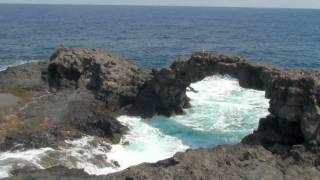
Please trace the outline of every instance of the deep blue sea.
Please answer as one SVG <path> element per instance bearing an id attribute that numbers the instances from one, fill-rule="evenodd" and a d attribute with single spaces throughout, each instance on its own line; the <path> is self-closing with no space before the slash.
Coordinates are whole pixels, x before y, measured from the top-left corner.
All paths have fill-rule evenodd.
<path id="1" fill-rule="evenodd" d="M 213 51 L 241 55 L 258 62 L 267 63 L 287 68 L 295 68 L 320 69 L 320 10 L 276 9 L 169 7 L 90 6 L 61 5 L 0 5 L 0 70 L 12 65 L 35 60 L 47 60 L 56 47 L 84 47 L 105 49 L 123 56 L 146 68 L 158 68 L 169 64 L 178 56 L 191 54 L 196 51 Z M 93 146 L 98 138 L 89 135 L 73 141 L 65 140 L 67 147 L 34 149 L 25 151 L 7 152 L 0 152 L 0 178 L 9 176 L 13 167 L 26 165 L 32 167 L 46 168 L 51 167 L 50 161 L 53 157 L 55 165 L 62 165 L 71 168 L 84 169 L 87 173 L 99 175 L 116 172 L 131 166 L 146 162 L 154 162 L 171 157 L 178 152 L 184 151 L 189 148 L 211 148 L 223 144 L 232 144 L 240 142 L 242 138 L 257 128 L 259 119 L 268 115 L 269 100 L 265 98 L 264 92 L 241 88 L 237 80 L 227 76 L 216 75 L 208 77 L 190 86 L 197 91 L 187 91 L 192 107 L 185 110 L 185 114 L 168 118 L 159 116 L 148 119 L 138 117 L 122 116 L 117 119 L 129 128 L 128 132 L 122 139 L 121 143 L 111 145 L 111 151 L 102 145 Z M 114 161 L 118 162 L 119 166 L 110 166 Z"/>
<path id="2" fill-rule="evenodd" d="M 286 9 L 260 9 L 238 8 L 180 7 L 98 6 L 68 5 L 4 5 L 0 6 L 0 67 L 18 62 L 32 60 L 44 60 L 48 58 L 55 48 L 62 46 L 69 47 L 88 47 L 105 49 L 126 57 L 147 68 L 161 67 L 170 63 L 179 55 L 189 55 L 196 51 L 215 51 L 242 55 L 258 62 L 269 63 L 288 68 L 320 68 L 320 10 Z"/>

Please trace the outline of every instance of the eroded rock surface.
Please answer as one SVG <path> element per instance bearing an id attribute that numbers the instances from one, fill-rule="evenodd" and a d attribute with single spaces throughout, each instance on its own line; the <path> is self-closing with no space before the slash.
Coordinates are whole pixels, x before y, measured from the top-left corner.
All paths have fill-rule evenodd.
<path id="1" fill-rule="evenodd" d="M 13 67 L 9 67 L 8 69 L 4 71 L 0 71 L 0 89 L 25 89 L 40 90 L 42 91 L 47 89 L 47 84 L 42 77 L 42 73 L 46 73 L 45 72 L 47 68 L 48 62 L 31 62 L 33 63 L 29 63 Z"/>
<path id="2" fill-rule="evenodd" d="M 135 99 L 141 87 L 149 77 L 149 73 L 135 65 L 124 59 L 109 53 L 106 53 L 99 50 L 91 49 L 59 49 L 50 57 L 50 64 L 48 68 L 48 76 L 50 88 L 53 91 L 64 89 L 75 89 L 82 88 L 91 90 L 95 93 L 96 98 L 105 102 L 109 109 L 117 109 L 131 104 Z"/>
<path id="3" fill-rule="evenodd" d="M 152 164 L 145 164 L 135 167 L 130 168 L 122 172 L 107 176 L 107 179 L 152 179 L 156 180 L 160 177 L 164 179 L 217 179 L 232 180 L 245 179 L 250 180 L 261 179 L 272 180 L 276 179 L 280 180 L 285 179 L 289 180 L 294 179 L 316 179 L 320 176 L 319 166 L 316 166 L 312 163 L 316 156 L 312 159 L 303 158 L 297 161 L 291 157 L 293 156 L 284 157 L 274 154 L 260 146 L 230 145 L 225 145 L 212 149 L 207 149 L 189 150 L 184 153 L 178 153 L 172 158 Z M 302 155 L 306 151 L 299 151 Z M 293 153 L 289 151 L 286 153 Z"/>
<path id="4" fill-rule="evenodd" d="M 118 143 L 127 130 L 127 128 L 120 124 L 116 119 L 122 109 L 126 109 L 136 97 L 141 87 L 149 77 L 149 73 L 135 65 L 124 59 L 108 53 L 93 49 L 69 49 L 63 48 L 56 51 L 52 56 L 49 62 L 30 63 L 10 68 L 0 73 L 0 92 L 11 93 L 20 96 L 29 96 L 24 101 L 13 107 L 6 109 L 0 109 L 0 150 L 2 151 L 48 147 L 56 148 L 63 144 L 64 140 L 79 138 L 84 135 L 92 135 L 106 138 L 110 143 Z"/>
<path id="5" fill-rule="evenodd" d="M 48 94 L 35 99 L 24 106 L 16 113 L 18 119 L 21 121 L 15 131 L 8 132 L 0 146 L 2 151 L 20 149 L 28 149 L 46 147 L 56 148 L 63 143 L 65 139 L 73 139 L 80 138 L 85 135 L 93 135 L 106 138 L 112 143 L 118 143 L 127 130 L 127 128 L 120 124 L 105 107 L 103 102 L 101 102 L 95 99 L 93 94 L 88 91 L 81 90 L 83 91 L 76 90 L 72 91 L 66 90 L 66 91 L 53 94 Z"/>
<path id="6" fill-rule="evenodd" d="M 189 107 L 189 100 L 186 94 L 186 88 L 192 83 L 203 79 L 208 76 L 216 74 L 229 75 L 239 80 L 240 86 L 259 90 L 265 90 L 267 99 L 270 99 L 270 113 L 272 117 L 267 118 L 261 121 L 271 120 L 277 128 L 279 137 L 278 141 L 269 143 L 299 144 L 305 141 L 311 143 L 320 143 L 319 135 L 320 131 L 320 71 L 288 70 L 278 69 L 271 66 L 257 64 L 247 61 L 243 58 L 212 53 L 197 53 L 188 58 L 180 58 L 169 67 L 159 70 L 154 70 L 152 73 L 153 77 L 146 84 L 140 92 L 135 104 L 134 109 L 144 116 L 152 116 L 158 114 L 170 116 L 170 115 L 183 113 L 183 108 Z"/>

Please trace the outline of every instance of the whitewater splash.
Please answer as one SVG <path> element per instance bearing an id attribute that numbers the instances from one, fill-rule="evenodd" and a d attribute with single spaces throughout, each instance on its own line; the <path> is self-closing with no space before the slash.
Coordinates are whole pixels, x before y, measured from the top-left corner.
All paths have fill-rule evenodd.
<path id="1" fill-rule="evenodd" d="M 214 75 L 216 76 L 211 76 L 191 85 L 191 90 L 187 90 L 187 95 L 191 100 L 192 108 L 185 110 L 186 114 L 169 118 L 163 117 L 153 117 L 154 121 L 150 121 L 152 125 L 162 130 L 165 134 L 177 137 L 183 141 L 183 143 L 193 148 L 204 147 L 213 147 L 222 144 L 231 144 L 240 142 L 242 138 L 252 132 L 257 127 L 259 119 L 268 115 L 269 100 L 265 98 L 265 92 L 240 87 L 238 80 L 229 76 Z"/>
<path id="2" fill-rule="evenodd" d="M 19 61 L 15 61 L 13 64 L 10 60 L 10 62 L 0 64 L 0 71 L 4 71 L 11 67 L 16 67 L 14 66 L 22 65 L 28 63 L 35 62 L 39 62 L 43 60 L 17 60 Z"/>
<path id="3" fill-rule="evenodd" d="M 0 154 L 0 177 L 8 177 L 12 168 L 23 167 L 27 167 L 43 169 L 59 165 L 62 165 L 69 168 L 84 169 L 88 174 L 97 175 L 107 174 L 119 171 L 132 166 L 145 162 L 154 162 L 171 157 L 177 152 L 186 150 L 188 146 L 182 144 L 182 142 L 177 138 L 165 135 L 155 128 L 147 124 L 143 119 L 139 118 L 124 116 L 122 116 L 117 119 L 130 129 L 129 133 L 123 138 L 120 144 L 115 145 L 111 145 L 102 140 L 104 139 L 91 136 L 86 136 L 80 139 L 72 141 L 66 141 L 67 146 L 56 150 L 49 148 L 45 148 L 37 150 L 30 150 L 22 152 L 8 152 Z"/>
<path id="4" fill-rule="evenodd" d="M 45 155 L 48 151 L 53 151 L 53 149 L 49 148 L 41 148 L 43 149 L 25 151 L 21 152 L 8 152 L 0 153 L 0 178 L 2 178 L 10 176 L 10 171 L 14 168 L 21 166 L 20 167 L 28 165 L 32 165 L 34 167 L 42 169 L 44 168 L 39 164 L 41 157 Z"/>
<path id="5" fill-rule="evenodd" d="M 12 152 L 0 153 L 0 177 L 10 176 L 9 171 L 14 167 L 27 165 L 39 168 L 46 168 L 58 165 L 63 165 L 70 168 L 84 169 L 87 173 L 97 175 L 113 173 L 144 162 L 154 162 L 171 157 L 178 152 L 184 151 L 189 148 L 208 147 L 213 147 L 220 144 L 235 143 L 239 142 L 244 136 L 252 132 L 257 126 L 258 120 L 268 114 L 268 100 L 263 96 L 265 92 L 241 88 L 237 80 L 227 76 L 216 75 L 207 78 L 191 85 L 193 91 L 189 90 L 187 94 L 191 101 L 192 108 L 186 110 L 186 114 L 168 118 L 159 116 L 149 119 L 144 119 L 137 117 L 122 116 L 118 118 L 120 122 L 129 128 L 129 132 L 122 140 L 120 144 L 112 145 L 107 143 L 100 138 L 89 136 L 73 141 L 65 141 L 68 146 L 55 150 L 48 148 L 18 152 Z"/>

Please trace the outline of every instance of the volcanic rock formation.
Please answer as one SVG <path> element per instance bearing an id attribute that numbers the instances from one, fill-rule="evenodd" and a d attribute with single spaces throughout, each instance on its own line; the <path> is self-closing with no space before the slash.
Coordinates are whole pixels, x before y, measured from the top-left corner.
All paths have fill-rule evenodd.
<path id="1" fill-rule="evenodd" d="M 48 66 L 44 63 L 25 65 L 26 69 L 20 66 L 0 73 L 0 88 L 8 88 L 37 89 L 42 91 L 47 82 L 52 93 L 29 101 L 24 108 L 15 113 L 16 117 L 29 125 L 39 121 L 44 125 L 37 129 L 20 130 L 21 126 L 16 127 L 4 136 L 4 143 L 8 146 L 17 142 L 27 147 L 31 146 L 42 147 L 52 139 L 62 140 L 68 137 L 78 136 L 79 133 L 67 134 L 58 127 L 69 126 L 82 133 L 102 136 L 118 142 L 126 128 L 119 124 L 114 118 L 119 114 L 128 114 L 149 117 L 159 114 L 169 116 L 183 113 L 185 108 L 190 106 L 186 91 L 187 87 L 192 83 L 215 74 L 228 75 L 238 79 L 240 86 L 265 91 L 267 97 L 270 101 L 269 115 L 261 119 L 257 130 L 243 139 L 241 143 L 234 145 L 225 145 L 210 149 L 198 149 L 176 154 L 173 158 L 151 164 L 144 164 L 107 176 L 90 176 L 85 173 L 78 174 L 79 170 L 71 170 L 61 167 L 57 167 L 40 171 L 28 171 L 20 170 L 13 179 L 31 178 L 36 179 L 58 179 L 63 178 L 78 179 L 158 179 L 162 177 L 166 179 L 283 179 L 319 179 L 320 173 L 320 72 L 308 70 L 285 70 L 266 65 L 256 64 L 248 61 L 243 58 L 212 53 L 196 53 L 189 58 L 180 58 L 169 67 L 149 72 L 143 70 L 127 61 L 107 53 L 91 49 L 59 49 L 52 56 Z M 48 137 L 41 142 L 45 144 L 33 144 L 38 137 Z M 6 78 L 17 79 L 12 85 L 5 80 Z M 34 77 L 34 80 L 27 80 L 24 76 Z M 48 128 L 42 131 L 43 126 Z"/>
<path id="2" fill-rule="evenodd" d="M 208 76 L 216 74 L 229 75 L 239 80 L 240 86 L 258 90 L 265 90 L 266 94 L 266 98 L 270 99 L 270 116 L 261 120 L 259 130 L 264 132 L 267 125 L 280 136 L 271 140 L 269 136 L 261 137 L 265 144 L 283 143 L 286 144 L 299 144 L 304 142 L 320 144 L 320 72 L 316 71 L 290 70 L 279 69 L 266 65 L 256 64 L 239 57 L 228 56 L 212 53 L 197 53 L 188 58 L 180 58 L 169 67 L 159 70 L 154 70 L 152 73 L 153 77 L 146 83 L 140 92 L 134 105 L 134 110 L 145 116 L 152 116 L 156 114 L 168 115 L 179 114 L 183 113 L 183 108 L 189 107 L 189 100 L 186 94 L 186 88 L 192 83 L 199 81 Z"/>
<path id="3" fill-rule="evenodd" d="M 112 54 L 93 49 L 67 49 L 63 48 L 56 51 L 52 56 L 49 62 L 43 62 L 26 64 L 10 68 L 0 73 L 0 92 L 12 93 L 20 97 L 24 100 L 16 106 L 0 111 L 5 111 L 3 116 L 1 113 L 0 138 L 0 151 L 35 148 L 50 147 L 56 148 L 66 139 L 73 139 L 78 138 L 84 135 L 94 135 L 107 138 L 107 140 L 113 143 L 118 143 L 127 129 L 115 119 L 116 115 L 133 101 L 137 95 L 139 90 L 143 84 L 149 77 L 148 72 L 129 62 Z M 46 93 L 49 89 L 52 93 Z"/>
<path id="4" fill-rule="evenodd" d="M 124 59 L 109 53 L 105 53 L 99 50 L 91 49 L 59 49 L 51 56 L 48 71 L 48 78 L 50 90 L 55 91 L 62 89 L 75 89 L 82 88 L 90 90 L 94 93 L 97 99 L 104 101 L 109 109 L 115 109 L 123 107 L 130 104 L 135 100 L 140 88 L 149 77 L 149 73 L 135 65 Z"/>

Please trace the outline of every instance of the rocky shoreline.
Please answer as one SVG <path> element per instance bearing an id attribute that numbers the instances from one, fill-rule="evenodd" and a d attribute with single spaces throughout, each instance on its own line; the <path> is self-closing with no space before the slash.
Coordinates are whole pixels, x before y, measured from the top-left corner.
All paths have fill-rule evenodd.
<path id="1" fill-rule="evenodd" d="M 94 49 L 72 49 L 64 48 L 56 51 L 51 57 L 49 62 L 31 63 L 10 68 L 5 71 L 0 72 L 0 92 L 15 94 L 22 99 L 20 103 L 14 107 L 0 110 L 0 151 L 62 146 L 65 139 L 76 139 L 85 134 L 94 135 L 105 138 L 111 143 L 118 143 L 128 129 L 115 120 L 117 116 L 125 114 L 149 117 L 156 115 L 170 116 L 183 113 L 190 105 L 186 92 L 191 83 L 199 81 L 208 76 L 216 74 L 229 75 L 239 80 L 240 86 L 251 89 L 264 90 L 267 97 L 270 101 L 269 116 L 260 120 L 258 129 L 252 134 L 247 136 L 238 145 L 225 145 L 210 149 L 189 150 L 184 153 L 179 153 L 172 158 L 152 164 L 142 164 L 117 173 L 104 176 L 90 176 L 79 170 L 69 170 L 63 167 L 56 167 L 45 170 L 30 171 L 23 169 L 16 172 L 16 176 L 9 179 L 61 179 L 158 179 L 162 177 L 168 179 L 302 179 L 317 179 L 320 175 L 320 71 L 292 70 L 279 69 L 268 65 L 256 64 L 248 61 L 243 58 L 212 53 L 195 53 L 189 58 L 180 58 L 168 67 L 150 72 L 139 67 L 120 57 Z"/>

